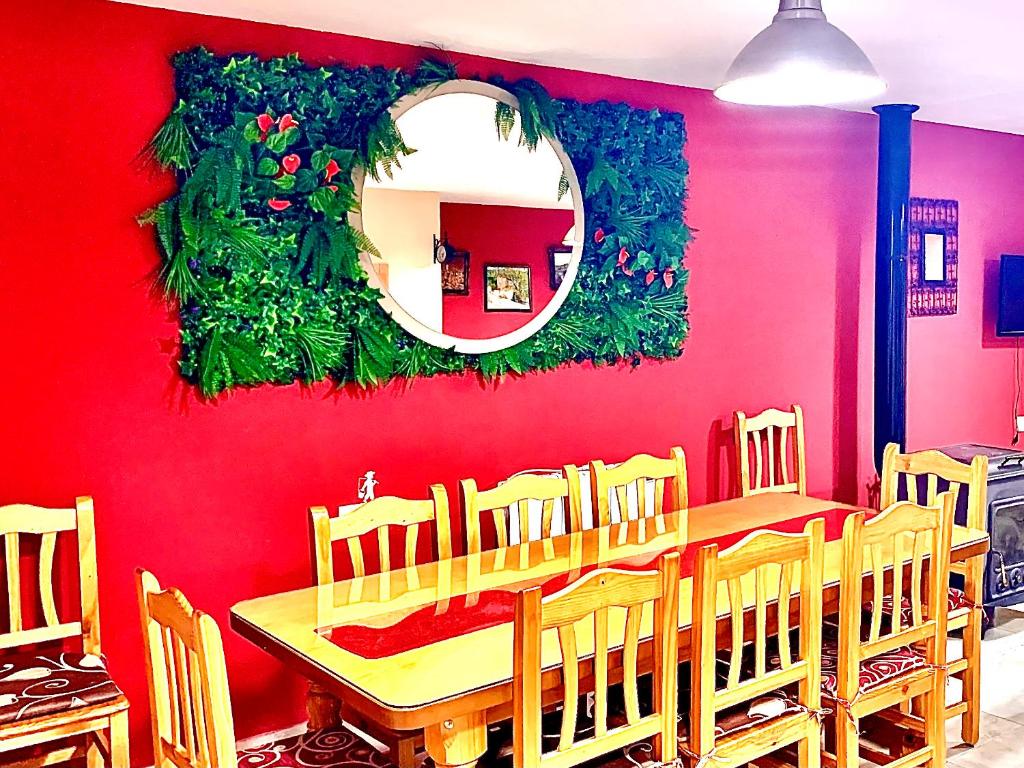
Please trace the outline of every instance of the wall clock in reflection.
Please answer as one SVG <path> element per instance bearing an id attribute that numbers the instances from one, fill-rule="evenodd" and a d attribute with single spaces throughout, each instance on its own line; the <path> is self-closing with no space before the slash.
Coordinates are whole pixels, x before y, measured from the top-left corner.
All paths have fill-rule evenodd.
<path id="1" fill-rule="evenodd" d="M 566 242 L 559 258 L 557 285 L 550 273 L 548 246 L 563 239 L 567 230 L 585 233 L 582 192 L 569 157 L 555 139 L 542 139 L 534 151 L 520 144 L 518 102 L 510 92 L 485 82 L 456 80 L 416 92 L 398 101 L 391 111 L 404 141 L 415 152 L 401 159 L 401 166 L 356 178 L 360 196 L 360 214 L 351 216 L 352 223 L 363 230 L 381 253 L 380 260 L 365 253 L 362 257 L 372 285 L 382 291 L 381 306 L 411 334 L 431 344 L 469 354 L 479 354 L 511 347 L 538 332 L 562 305 L 576 278 L 583 242 Z M 516 123 L 506 135 L 495 129 L 498 104 L 511 106 Z M 475 281 L 482 297 L 469 298 Z M 469 269 L 469 253 L 477 265 L 478 275 Z M 516 269 L 515 275 L 497 275 L 500 269 Z M 387 284 L 378 277 L 387 273 Z"/>

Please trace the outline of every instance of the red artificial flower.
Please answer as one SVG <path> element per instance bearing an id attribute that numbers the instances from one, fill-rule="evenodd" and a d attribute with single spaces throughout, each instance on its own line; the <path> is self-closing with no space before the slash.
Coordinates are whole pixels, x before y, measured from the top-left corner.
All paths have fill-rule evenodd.
<path id="1" fill-rule="evenodd" d="M 289 128 L 298 126 L 298 122 L 293 117 L 291 113 L 287 113 L 281 117 L 278 123 L 278 128 L 280 132 L 284 132 Z"/>
<path id="2" fill-rule="evenodd" d="M 624 265 L 630 257 L 630 255 L 624 246 L 619 252 L 617 264 L 620 266 Z"/>
<path id="3" fill-rule="evenodd" d="M 671 288 L 674 283 L 674 270 L 670 268 L 666 270 L 663 274 L 663 278 L 664 284 L 666 288 Z"/>
<path id="4" fill-rule="evenodd" d="M 293 204 L 290 201 L 273 198 L 268 200 L 267 204 L 272 210 L 280 212 L 288 208 Z"/>
<path id="5" fill-rule="evenodd" d="M 294 174 L 301 164 L 301 159 L 298 155 L 293 153 L 286 156 L 282 159 L 281 164 L 285 171 L 290 174 Z"/>
<path id="6" fill-rule="evenodd" d="M 650 286 L 656 279 L 658 274 L 656 270 L 652 270 L 647 273 L 645 280 L 646 285 Z"/>
<path id="7" fill-rule="evenodd" d="M 259 129 L 265 134 L 270 130 L 274 123 L 273 118 L 267 113 L 263 113 L 257 117 L 256 121 Z"/>
<path id="8" fill-rule="evenodd" d="M 329 161 L 324 170 L 325 176 L 325 181 L 329 182 L 332 178 L 340 172 L 340 166 L 332 157 Z"/>
<path id="9" fill-rule="evenodd" d="M 602 228 L 598 228 L 594 234 L 594 238 L 595 242 L 599 244 L 602 243 L 605 238 L 605 233 Z"/>
<path id="10" fill-rule="evenodd" d="M 333 192 L 337 192 L 338 190 L 338 186 L 336 185 L 331 184 L 325 187 Z"/>
<path id="11" fill-rule="evenodd" d="M 623 264 L 621 268 L 623 273 L 629 277 L 633 277 L 634 275 L 634 270 L 631 269 L 624 265 Z"/>

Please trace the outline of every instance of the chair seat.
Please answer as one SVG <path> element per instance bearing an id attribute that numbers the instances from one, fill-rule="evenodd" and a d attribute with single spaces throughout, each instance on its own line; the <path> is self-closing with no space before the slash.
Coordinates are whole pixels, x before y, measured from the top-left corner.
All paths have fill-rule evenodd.
<path id="1" fill-rule="evenodd" d="M 963 590 L 950 586 L 947 596 L 948 613 L 952 613 L 958 611 L 976 607 Z M 901 601 L 901 619 L 906 625 L 912 621 L 912 607 L 909 597 L 904 596 Z M 893 596 L 883 597 L 882 606 L 883 613 L 891 615 L 893 611 Z M 873 602 L 868 602 L 865 607 L 869 612 L 872 608 Z"/>
<path id="2" fill-rule="evenodd" d="M 239 750 L 237 764 L 241 768 L 260 768 L 271 765 L 275 768 L 395 768 L 389 756 L 377 750 L 349 729 L 341 726 L 319 730 L 309 731 L 303 734 L 249 749 Z"/>
<path id="3" fill-rule="evenodd" d="M 859 692 L 864 693 L 879 687 L 885 683 L 907 673 L 927 666 L 922 653 L 909 646 L 904 646 L 864 661 L 860 664 L 859 679 Z M 828 634 L 823 638 L 822 655 L 822 694 L 834 699 L 837 695 L 838 679 L 838 663 L 839 651 L 837 638 Z"/>
<path id="4" fill-rule="evenodd" d="M 52 655 L 18 654 L 0 657 L 0 726 L 64 713 L 109 702 L 124 695 L 110 677 L 102 658 L 93 654 L 61 653 Z"/>

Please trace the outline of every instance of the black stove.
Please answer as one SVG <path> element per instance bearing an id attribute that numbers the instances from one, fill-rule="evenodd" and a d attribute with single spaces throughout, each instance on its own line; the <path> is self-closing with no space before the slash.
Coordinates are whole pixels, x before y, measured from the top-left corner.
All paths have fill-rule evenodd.
<path id="1" fill-rule="evenodd" d="M 968 464 L 975 455 L 989 456 L 987 502 L 987 523 L 991 541 L 984 577 L 984 608 L 987 626 L 991 626 L 995 607 L 1024 603 L 1024 451 L 973 444 L 963 444 L 937 449 L 955 459 Z M 966 493 L 961 493 L 956 521 L 962 525 L 966 520 Z"/>

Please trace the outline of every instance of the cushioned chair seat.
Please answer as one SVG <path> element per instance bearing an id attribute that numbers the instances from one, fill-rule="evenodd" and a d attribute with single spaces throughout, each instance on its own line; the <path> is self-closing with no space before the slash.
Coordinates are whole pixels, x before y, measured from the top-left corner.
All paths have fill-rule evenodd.
<path id="1" fill-rule="evenodd" d="M 255 748 L 238 751 L 238 768 L 261 768 L 265 766 L 276 768 L 395 768 L 387 755 L 378 751 L 345 727 L 336 727 L 309 732 Z"/>
<path id="2" fill-rule="evenodd" d="M 732 736 L 780 717 L 804 711 L 793 698 L 782 691 L 775 691 L 757 699 L 725 710 L 719 714 L 716 723 L 716 740 Z M 651 743 L 644 742 L 632 745 L 623 750 L 623 754 L 612 754 L 599 761 L 602 768 L 632 768 L 653 764 L 652 758 L 654 751 Z M 688 740 L 688 716 L 684 715 L 680 717 L 678 733 L 681 754 L 686 755 L 686 744 Z"/>
<path id="3" fill-rule="evenodd" d="M 964 591 L 952 587 L 948 589 L 947 601 L 949 613 L 975 607 Z M 912 620 L 912 607 L 909 597 L 903 597 L 901 603 L 901 618 L 904 624 L 909 624 Z M 882 609 L 883 613 L 891 615 L 893 611 L 893 596 L 886 596 L 882 602 Z M 868 611 L 872 610 L 872 603 L 865 604 Z"/>
<path id="4" fill-rule="evenodd" d="M 96 655 L 77 653 L 62 653 L 51 655 L 18 654 L 0 657 L 0 725 L 59 714 L 115 700 L 123 694 L 107 673 L 103 659 Z"/>
<path id="5" fill-rule="evenodd" d="M 859 674 L 859 691 L 864 694 L 901 675 L 926 666 L 923 654 L 907 645 L 862 662 Z M 837 695 L 838 675 L 838 638 L 827 635 L 823 640 L 822 653 L 822 691 L 827 696 L 834 699 Z"/>

